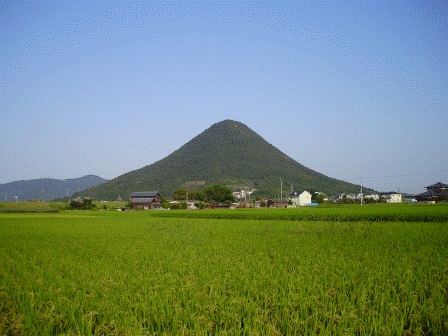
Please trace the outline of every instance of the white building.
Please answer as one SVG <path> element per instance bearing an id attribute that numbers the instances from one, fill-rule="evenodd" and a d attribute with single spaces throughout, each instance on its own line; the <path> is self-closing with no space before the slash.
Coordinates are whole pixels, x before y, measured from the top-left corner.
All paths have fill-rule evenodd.
<path id="1" fill-rule="evenodd" d="M 296 191 L 291 194 L 290 194 L 289 198 L 292 202 L 294 206 L 304 206 L 308 205 L 312 202 L 311 199 L 311 195 L 309 192 L 305 191 Z"/>
<path id="2" fill-rule="evenodd" d="M 401 193 L 390 191 L 392 192 L 383 192 L 379 193 L 380 200 L 381 199 L 386 200 L 387 203 L 401 203 L 402 201 L 402 195 Z"/>
<path id="3" fill-rule="evenodd" d="M 361 196 L 365 199 L 371 199 L 375 201 L 378 201 L 379 199 L 379 195 L 377 194 L 365 194 Z"/>
<path id="4" fill-rule="evenodd" d="M 256 190 L 254 189 L 250 190 L 243 190 L 236 192 L 234 192 L 232 193 L 233 197 L 239 200 L 245 199 L 244 200 L 250 199 L 250 195 Z"/>

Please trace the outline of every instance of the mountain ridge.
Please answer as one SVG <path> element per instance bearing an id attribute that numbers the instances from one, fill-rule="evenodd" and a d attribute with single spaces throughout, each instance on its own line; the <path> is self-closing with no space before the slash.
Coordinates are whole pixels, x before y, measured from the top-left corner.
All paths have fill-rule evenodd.
<path id="1" fill-rule="evenodd" d="M 56 199 L 70 196 L 77 192 L 84 190 L 108 181 L 96 175 L 89 174 L 81 177 L 68 179 L 62 179 L 46 178 L 26 180 L 20 180 L 2 184 L 0 184 L 0 197 L 4 198 L 5 201 L 13 201 L 17 200 L 22 201 L 38 200 L 49 201 Z"/>
<path id="2" fill-rule="evenodd" d="M 313 190 L 333 194 L 341 192 L 359 192 L 360 186 L 326 176 L 302 165 L 269 143 L 258 134 L 242 123 L 237 121 L 227 119 L 214 124 L 193 138 L 168 156 L 154 163 L 121 175 L 100 185 L 91 188 L 75 195 L 82 196 L 88 196 L 101 200 L 114 200 L 119 197 L 126 199 L 131 192 L 138 191 L 159 191 L 165 198 L 170 198 L 175 190 L 190 183 L 196 184 L 198 188 L 218 183 L 230 186 L 234 189 L 256 189 L 253 195 L 272 197 L 280 196 L 280 178 L 285 185 L 285 189 L 292 183 L 294 190 Z"/>

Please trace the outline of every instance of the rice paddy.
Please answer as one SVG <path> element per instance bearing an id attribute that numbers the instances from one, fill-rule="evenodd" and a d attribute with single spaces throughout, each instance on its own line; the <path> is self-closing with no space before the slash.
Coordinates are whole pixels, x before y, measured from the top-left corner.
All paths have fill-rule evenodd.
<path id="1" fill-rule="evenodd" d="M 280 218 L 284 211 L 295 210 L 289 214 L 299 213 L 300 209 L 273 210 L 265 212 L 260 220 L 260 211 L 226 210 L 196 212 L 178 211 L 150 212 L 70 211 L 28 214 L 0 213 L 0 334 L 11 335 L 328 335 L 442 335 L 448 333 L 448 222 L 442 219 L 448 207 L 443 205 L 437 207 L 425 206 L 417 210 L 403 210 L 402 220 L 367 220 L 354 210 L 352 220 L 347 214 L 339 220 Z M 418 211 L 420 220 L 411 220 L 405 211 Z M 365 206 L 366 213 L 377 211 Z"/>

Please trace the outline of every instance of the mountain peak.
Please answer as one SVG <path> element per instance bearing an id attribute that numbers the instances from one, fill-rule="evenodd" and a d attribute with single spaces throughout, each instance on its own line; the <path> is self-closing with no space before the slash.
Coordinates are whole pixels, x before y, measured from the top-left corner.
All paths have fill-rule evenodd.
<path id="1" fill-rule="evenodd" d="M 217 130 L 227 131 L 231 131 L 236 129 L 240 129 L 251 130 L 246 125 L 240 122 L 228 119 L 215 123 L 206 130 L 203 132 Z"/>
<path id="2" fill-rule="evenodd" d="M 190 185 L 199 185 L 203 187 L 216 183 L 226 185 L 235 190 L 248 189 L 257 189 L 254 195 L 276 197 L 280 195 L 280 179 L 291 185 L 297 190 L 316 190 L 331 194 L 341 192 L 357 192 L 359 187 L 352 184 L 327 177 L 300 164 L 269 143 L 243 123 L 234 120 L 226 119 L 212 125 L 208 128 L 165 158 L 153 164 L 125 174 L 84 192 L 83 195 L 104 199 L 115 199 L 120 195 L 125 195 L 137 190 L 158 190 L 165 198 L 170 198 L 174 191 L 179 188 Z"/>

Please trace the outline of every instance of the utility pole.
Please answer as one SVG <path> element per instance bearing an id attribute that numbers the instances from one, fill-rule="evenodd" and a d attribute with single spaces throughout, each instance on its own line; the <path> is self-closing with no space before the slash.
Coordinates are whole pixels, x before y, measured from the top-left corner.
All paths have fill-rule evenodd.
<path id="1" fill-rule="evenodd" d="M 280 197 L 281 195 L 280 200 L 281 202 L 283 197 L 282 192 L 282 179 L 280 179 L 281 185 L 281 190 Z"/>
<path id="2" fill-rule="evenodd" d="M 360 203 L 362 207 L 363 204 L 363 198 L 362 183 L 362 176 L 360 179 L 361 190 L 360 193 Z"/>

